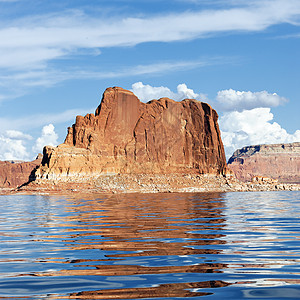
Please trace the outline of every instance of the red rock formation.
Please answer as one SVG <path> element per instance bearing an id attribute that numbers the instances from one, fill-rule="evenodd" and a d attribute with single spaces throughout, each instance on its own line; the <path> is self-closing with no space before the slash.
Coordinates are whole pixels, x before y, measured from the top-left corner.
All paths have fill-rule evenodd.
<path id="1" fill-rule="evenodd" d="M 94 114 L 88 114 L 84 117 L 77 116 L 75 124 L 69 128 L 65 142 L 56 148 L 48 147 L 44 148 L 44 157 L 41 166 L 36 173 L 37 178 L 81 178 L 85 176 L 97 176 L 101 174 L 126 174 L 151 173 L 155 174 L 196 172 L 198 173 L 223 174 L 227 172 L 227 167 L 223 147 L 217 122 L 218 115 L 208 104 L 189 99 L 179 102 L 166 98 L 143 103 L 131 92 L 118 87 L 107 89 L 103 95 L 101 103 Z"/>
<path id="2" fill-rule="evenodd" d="M 262 176 L 276 179 L 280 182 L 293 183 L 300 183 L 300 143 L 291 143 L 289 144 L 261 145 L 245 147 L 236 151 L 229 160 L 228 163 L 229 168 L 233 171 L 238 179 L 242 181 L 251 181 L 254 176 Z"/>
<path id="3" fill-rule="evenodd" d="M 32 171 L 40 164 L 42 160 L 41 156 L 38 156 L 37 159 L 31 162 L 16 162 L 4 161 L 0 161 L 0 188 L 14 188 L 22 185 L 28 182 Z"/>

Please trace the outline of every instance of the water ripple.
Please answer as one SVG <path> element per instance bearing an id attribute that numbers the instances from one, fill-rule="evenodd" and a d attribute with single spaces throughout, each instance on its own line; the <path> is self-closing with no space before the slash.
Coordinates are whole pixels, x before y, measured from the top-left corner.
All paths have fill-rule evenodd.
<path id="1" fill-rule="evenodd" d="M 266 299 L 300 299 L 300 250 L 299 246 L 300 232 L 300 219 L 299 192 L 162 194 L 96 195 L 69 197 L 45 196 L 0 196 L 1 211 L 0 216 L 0 298 L 19 299 L 105 299 L 180 298 L 208 296 L 212 299 L 245 299 L 249 298 Z"/>

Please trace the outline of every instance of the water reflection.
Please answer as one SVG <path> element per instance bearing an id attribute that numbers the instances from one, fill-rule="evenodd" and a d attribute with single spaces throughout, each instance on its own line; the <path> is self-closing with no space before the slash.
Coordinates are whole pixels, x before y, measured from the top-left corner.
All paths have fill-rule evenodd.
<path id="1" fill-rule="evenodd" d="M 157 287 L 139 288 L 131 288 L 123 289 L 92 291 L 91 293 L 90 291 L 71 294 L 68 298 L 71 299 L 78 299 L 78 295 L 82 299 L 86 298 L 89 299 L 106 299 L 110 298 L 117 299 L 129 299 L 152 298 L 169 298 L 188 297 L 205 296 L 212 295 L 212 292 L 201 292 L 202 289 L 226 287 L 231 284 L 225 282 L 219 281 L 208 281 L 206 282 L 185 283 L 167 284 L 162 284 Z"/>
<path id="2" fill-rule="evenodd" d="M 73 197 L 10 196 L 0 197 L 0 203 L 3 209 L 0 215 L 0 237 L 2 244 L 0 251 L 0 295 L 13 298 L 26 297 L 37 299 L 48 294 L 48 299 L 123 299 L 146 298 L 200 297 L 209 295 L 218 299 L 224 296 L 240 298 L 250 298 L 259 293 L 263 294 L 263 289 L 289 285 L 293 290 L 293 296 L 298 293 L 300 261 L 299 244 L 299 193 L 232 193 L 226 194 L 211 193 L 207 194 L 159 194 L 106 195 Z"/>
<path id="3" fill-rule="evenodd" d="M 211 245 L 219 245 L 227 243 L 219 238 L 226 236 L 222 232 L 225 220 L 221 215 L 224 204 L 220 199 L 220 194 L 211 194 L 206 198 L 201 199 L 194 195 L 187 196 L 178 194 L 162 195 L 138 195 L 132 194 L 106 197 L 91 201 L 79 199 L 68 199 L 66 210 L 68 214 L 65 218 L 60 220 L 59 227 L 65 228 L 64 249 L 72 252 L 96 250 L 107 259 L 99 259 L 91 258 L 66 260 L 58 262 L 72 265 L 71 269 L 62 269 L 58 271 L 42 272 L 30 274 L 36 276 L 65 276 L 86 275 L 119 276 L 142 274 L 194 273 L 209 273 L 218 272 L 227 266 L 221 263 L 201 263 L 198 256 L 191 256 L 202 254 L 218 254 L 222 250 L 209 247 Z M 48 235 L 42 242 L 54 242 L 57 238 L 57 231 L 54 235 Z M 43 262 L 55 263 L 55 261 L 45 258 Z M 52 222 L 58 227 L 58 218 Z"/>
<path id="4" fill-rule="evenodd" d="M 222 244 L 226 241 L 217 239 L 223 236 L 220 232 L 225 225 L 221 212 L 223 205 L 222 201 L 200 201 L 194 196 L 186 197 L 182 195 L 158 195 L 154 198 L 153 195 L 132 195 L 128 196 L 122 195 L 104 199 L 100 201 L 91 201 L 83 205 L 72 207 L 78 214 L 76 216 L 76 221 L 87 226 L 92 226 L 95 231 L 83 232 L 74 235 L 74 239 L 67 245 L 73 249 L 100 249 L 104 251 L 110 251 L 117 250 L 118 254 L 108 254 L 109 257 L 137 256 L 158 255 L 178 255 L 199 254 L 206 250 L 204 248 L 201 252 L 192 246 L 199 245 Z M 101 235 L 101 243 L 98 243 L 97 235 Z M 77 245 L 78 240 L 82 241 L 83 237 L 86 241 Z M 194 229 L 200 232 L 194 234 Z M 120 251 L 126 251 L 126 253 L 120 253 Z M 71 217 L 69 221 L 75 220 Z M 219 198 L 219 194 L 214 195 Z M 103 215 L 99 218 L 99 213 Z M 216 249 L 214 253 L 219 252 Z M 219 233 L 215 233 L 216 229 Z"/>

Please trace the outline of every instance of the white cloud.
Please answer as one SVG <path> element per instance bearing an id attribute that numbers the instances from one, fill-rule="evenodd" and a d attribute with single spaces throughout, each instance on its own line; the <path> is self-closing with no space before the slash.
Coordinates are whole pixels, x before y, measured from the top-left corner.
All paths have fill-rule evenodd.
<path id="1" fill-rule="evenodd" d="M 55 132 L 53 124 L 50 124 L 43 127 L 42 132 L 40 137 L 36 139 L 34 146 L 32 148 L 32 152 L 28 151 L 28 142 L 34 138 L 30 135 L 16 130 L 8 130 L 0 135 L 0 160 L 31 160 L 38 153 L 42 152 L 43 147 L 46 145 L 50 145 L 54 146 L 58 144 L 58 136 Z"/>
<path id="2" fill-rule="evenodd" d="M 235 111 L 226 113 L 220 118 L 219 123 L 222 133 L 222 138 L 225 150 L 228 158 L 237 149 L 245 146 L 261 144 L 266 144 L 287 143 L 300 141 L 300 130 L 296 130 L 294 134 L 290 134 L 276 122 L 272 122 L 273 118 L 273 115 L 270 108 L 256 108 L 249 110 L 245 110 L 241 112 Z"/>
<path id="3" fill-rule="evenodd" d="M 154 87 L 149 85 L 145 85 L 141 82 L 137 82 L 132 85 L 132 90 L 133 92 L 141 101 L 146 102 L 155 99 L 164 98 L 162 97 L 167 97 L 176 101 L 179 101 L 187 98 L 190 99 L 196 99 L 204 101 L 207 97 L 203 94 L 198 94 L 193 91 L 193 90 L 188 88 L 186 84 L 179 84 L 177 87 L 177 93 L 172 92 L 169 88 L 163 86 L 159 87 Z"/>
<path id="4" fill-rule="evenodd" d="M 179 84 L 177 87 L 177 91 L 180 100 L 183 99 L 187 98 L 188 99 L 195 99 L 199 97 L 200 96 L 193 91 L 193 90 L 188 88 L 186 84 Z"/>
<path id="5" fill-rule="evenodd" d="M 0 53 L 3 58 L 0 63 L 0 67 L 22 69 L 30 67 L 39 68 L 50 60 L 76 54 L 79 49 L 89 49 L 109 47 L 132 46 L 146 42 L 167 42 L 201 38 L 213 34 L 236 31 L 261 31 L 273 25 L 284 23 L 295 23 L 300 14 L 300 3 L 296 0 L 266 0 L 262 1 L 252 1 L 244 6 L 210 10 L 195 11 L 138 17 L 122 17 L 118 16 L 100 17 L 86 14 L 82 11 L 66 11 L 55 14 L 47 14 L 12 20 L 6 24 L 2 22 L 0 33 Z"/>
<path id="6" fill-rule="evenodd" d="M 247 108 L 247 110 L 259 107 L 274 107 L 287 102 L 287 99 L 279 96 L 275 93 L 269 93 L 266 91 L 255 92 L 247 91 L 248 92 L 242 91 L 236 91 L 232 89 L 225 90 L 219 91 L 216 98 L 218 107 L 224 111 L 234 111 L 232 110 L 241 111 Z"/>
<path id="7" fill-rule="evenodd" d="M 50 87 L 60 82 L 68 80 L 85 79 L 85 80 L 94 79 L 100 79 L 115 78 L 159 73 L 160 74 L 167 72 L 172 72 L 180 70 L 186 70 L 198 68 L 210 65 L 232 63 L 233 58 L 219 57 L 210 57 L 202 60 L 186 61 L 173 61 L 143 65 L 129 66 L 114 70 L 97 72 L 93 71 L 84 71 L 77 69 L 73 69 L 61 71 L 57 70 L 36 70 L 26 71 L 10 72 L 9 74 L 1 75 L 0 73 L 0 86 L 6 88 L 6 93 L 4 93 L 2 88 L 2 95 L 0 95 L 0 102 L 11 98 L 18 97 L 22 95 L 32 88 L 43 87 Z"/>
<path id="8" fill-rule="evenodd" d="M 19 140 L 17 139 L 28 140 L 32 140 L 33 138 L 32 136 L 28 134 L 24 134 L 23 132 L 15 130 L 7 130 L 6 133 L 6 137 L 11 138 L 9 139 L 14 139 Z"/>
<path id="9" fill-rule="evenodd" d="M 32 149 L 34 152 L 38 152 L 38 153 L 42 152 L 44 146 L 48 145 L 52 146 L 56 146 L 58 143 L 58 136 L 55 132 L 55 129 L 52 123 L 48 125 L 44 126 L 42 130 L 42 135 L 38 138 L 37 139 L 35 144 Z"/>
<path id="10" fill-rule="evenodd" d="M 300 2 L 296 0 L 254 0 L 250 1 L 230 0 L 230 2 L 222 0 L 224 7 L 210 6 L 211 9 L 168 13 L 164 12 L 159 15 L 147 14 L 129 17 L 110 13 L 106 15 L 89 14 L 81 10 L 67 10 L 55 13 L 32 15 L 21 18 L 17 17 L 0 21 L 0 57 L 0 82 L 1 90 L 0 101 L 22 95 L 30 88 L 37 87 L 48 87 L 68 79 L 110 78 L 134 75 L 150 74 L 181 69 L 194 68 L 202 64 L 192 62 L 171 62 L 132 67 L 112 72 L 101 72 L 70 70 L 61 71 L 56 69 L 58 59 L 69 59 L 79 55 L 93 56 L 101 54 L 101 49 L 107 47 L 115 47 L 134 46 L 141 43 L 150 42 L 166 42 L 181 41 L 197 39 L 225 32 L 246 32 L 261 31 L 273 25 L 285 23 L 295 24 L 300 16 Z"/>
<path id="11" fill-rule="evenodd" d="M 22 133 L 23 132 L 13 130 L 9 130 L 4 133 L 0 135 L 0 160 L 28 160 L 30 156 L 26 148 L 26 141 L 33 139 L 30 135 Z"/>
<path id="12" fill-rule="evenodd" d="M 146 102 L 154 99 L 158 99 L 163 97 L 167 97 L 173 99 L 175 98 L 175 95 L 169 88 L 161 86 L 162 87 L 153 87 L 149 85 L 145 85 L 141 82 L 137 82 L 133 84 L 132 85 L 132 91 L 141 101 Z"/>
<path id="13" fill-rule="evenodd" d="M 0 135 L 0 160 L 32 160 L 36 155 L 38 153 L 42 151 L 44 145 L 58 145 L 58 137 L 54 130 L 52 123 L 58 124 L 63 123 L 67 123 L 75 120 L 76 115 L 84 115 L 92 109 L 75 109 L 73 110 L 68 110 L 58 114 L 48 114 L 32 115 L 22 118 L 16 119 L 0 118 L 0 126 L 1 130 Z M 25 128 L 29 131 L 35 129 L 43 127 L 41 136 L 37 138 L 20 131 L 21 129 Z"/>

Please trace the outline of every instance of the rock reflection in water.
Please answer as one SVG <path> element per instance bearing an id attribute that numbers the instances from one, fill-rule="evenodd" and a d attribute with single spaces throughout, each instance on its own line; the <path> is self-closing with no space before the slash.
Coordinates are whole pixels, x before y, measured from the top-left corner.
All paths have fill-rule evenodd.
<path id="1" fill-rule="evenodd" d="M 34 276 L 124 276 L 165 274 L 200 273 L 220 273 L 227 265 L 219 262 L 203 262 L 201 255 L 212 254 L 217 254 L 221 251 L 210 246 L 225 244 L 225 239 L 221 240 L 225 220 L 222 215 L 223 205 L 221 194 L 217 193 L 198 196 L 194 194 L 172 194 L 148 195 L 135 194 L 104 197 L 91 201 L 85 197 L 85 199 L 68 199 L 68 214 L 65 225 L 76 222 L 79 226 L 69 229 L 69 238 L 65 240 L 66 248 L 76 252 L 80 251 L 99 250 L 106 257 L 102 259 L 90 258 L 64 261 L 71 266 L 57 271 L 43 272 L 36 272 Z M 87 291 L 77 294 L 81 297 L 104 297 L 140 298 L 145 297 L 185 297 L 191 295 L 207 295 L 211 293 L 203 293 L 198 290 L 202 288 L 227 286 L 229 284 L 221 281 L 203 281 L 205 282 L 159 284 L 153 288 L 149 282 L 149 287 L 100 291 Z M 186 289 L 197 289 L 196 293 Z M 47 237 L 51 240 L 51 236 Z"/>
<path id="2" fill-rule="evenodd" d="M 188 297 L 205 296 L 214 294 L 210 292 L 201 292 L 201 289 L 215 288 L 224 287 L 232 284 L 221 281 L 206 281 L 208 282 L 187 283 L 165 284 L 159 285 L 158 287 L 140 288 L 134 288 L 120 289 L 110 290 L 90 291 L 71 294 L 68 298 L 71 299 L 78 299 L 79 296 L 81 300 L 82 299 L 129 299 L 152 298 Z"/>
<path id="3" fill-rule="evenodd" d="M 76 245 L 68 244 L 73 249 L 85 249 L 96 248 L 107 252 L 107 257 L 119 257 L 157 255 L 185 255 L 207 253 L 218 253 L 218 250 L 206 249 L 195 249 L 194 246 L 199 245 L 209 245 L 226 243 L 218 238 L 225 236 L 215 231 L 221 231 L 224 226 L 224 218 L 221 216 L 223 204 L 220 200 L 220 194 L 214 195 L 219 201 L 213 201 L 214 197 L 210 194 L 207 200 L 198 198 L 194 195 L 190 197 L 178 194 L 164 194 L 153 197 L 152 195 L 136 195 L 120 195 L 111 197 L 100 202 L 93 201 L 79 207 L 78 221 L 82 223 L 97 225 L 101 226 L 100 233 L 106 240 L 98 244 L 93 243 L 93 235 L 98 235 L 99 232 L 90 233 L 81 233 L 74 237 L 73 243 L 77 243 L 83 237 L 91 239 L 86 239 L 84 244 Z M 101 210 L 105 216 L 100 219 L 95 218 Z M 115 254 L 111 254 L 106 251 L 115 251 L 119 252 Z M 195 230 L 200 231 L 204 233 L 194 233 Z M 78 208 L 74 205 L 74 209 Z M 214 233 L 206 233 L 212 231 Z"/>
<path id="4" fill-rule="evenodd" d="M 67 197 L 21 196 L 0 198 L 1 211 L 0 216 L 0 297 L 15 299 L 23 298 L 32 299 L 119 299 L 154 298 L 199 297 L 210 295 L 211 299 L 229 298 L 240 299 L 265 294 L 276 299 L 275 291 L 286 292 L 288 297 L 296 299 L 300 297 L 299 280 L 300 271 L 299 232 L 300 221 L 299 193 L 256 193 L 162 194 L 93 195 L 78 197 Z"/>
<path id="5" fill-rule="evenodd" d="M 66 247 L 74 251 L 96 249 L 104 251 L 107 261 L 131 257 L 168 256 L 180 256 L 198 254 L 218 254 L 220 250 L 212 249 L 208 246 L 224 244 L 226 240 L 220 240 L 224 235 L 220 233 L 225 225 L 222 215 L 223 204 L 220 200 L 220 194 L 211 194 L 205 199 L 200 199 L 194 195 L 173 194 L 147 195 L 133 194 L 131 195 L 117 195 L 92 201 L 77 199 L 69 199 L 68 214 L 65 225 L 69 238 L 64 240 Z M 114 275 L 136 273 L 160 273 L 169 272 L 166 266 L 155 267 L 133 266 L 123 265 L 124 270 L 119 266 L 111 266 L 107 269 L 113 270 Z M 170 266 L 170 272 L 179 271 L 190 272 L 211 272 L 226 266 L 223 264 L 201 264 L 188 266 Z M 83 259 L 68 261 L 68 263 L 74 264 L 92 261 L 96 260 Z M 73 223 L 77 221 L 77 226 L 67 229 Z M 101 266 L 93 264 L 92 267 L 99 270 Z M 194 233 L 195 229 L 204 233 Z M 57 236 L 47 236 L 49 240 Z M 105 274 L 108 266 L 103 266 Z M 199 249 L 194 246 L 204 246 Z M 214 198 L 219 199 L 214 202 Z"/>

